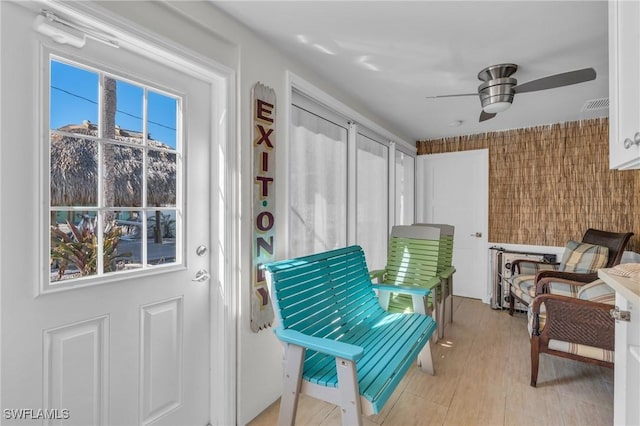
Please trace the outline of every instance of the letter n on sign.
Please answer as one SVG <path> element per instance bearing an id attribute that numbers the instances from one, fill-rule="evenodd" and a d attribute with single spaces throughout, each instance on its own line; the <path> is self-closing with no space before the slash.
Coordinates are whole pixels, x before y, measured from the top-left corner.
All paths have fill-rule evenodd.
<path id="1" fill-rule="evenodd" d="M 274 318 L 274 314 L 269 297 L 268 289 L 264 273 L 260 268 L 262 264 L 275 260 L 275 158 L 276 136 L 275 127 L 276 99 L 274 90 L 257 82 L 252 91 L 252 109 L 253 193 L 253 230 L 252 234 L 253 266 L 253 275 L 251 293 L 251 329 L 256 332 L 271 325 Z"/>

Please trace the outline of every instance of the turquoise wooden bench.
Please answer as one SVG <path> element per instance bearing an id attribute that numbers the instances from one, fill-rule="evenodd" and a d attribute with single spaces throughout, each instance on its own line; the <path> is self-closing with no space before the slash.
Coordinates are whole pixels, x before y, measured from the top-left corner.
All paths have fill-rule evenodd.
<path id="1" fill-rule="evenodd" d="M 384 270 L 371 271 L 370 275 L 372 279 L 377 279 L 379 283 L 431 289 L 431 297 L 427 306 L 420 306 L 410 297 L 405 294 L 394 292 L 380 292 L 380 304 L 391 312 L 409 312 L 426 313 L 430 305 L 432 314 L 438 325 L 438 338 L 443 337 L 441 319 L 438 315 L 443 312 L 440 308 L 443 300 L 443 280 L 440 275 L 441 251 L 441 230 L 436 227 L 400 225 L 393 227 L 390 237 L 387 263 Z"/>
<path id="2" fill-rule="evenodd" d="M 373 284 L 370 279 L 363 250 L 358 245 L 317 254 L 265 264 L 266 275 L 279 324 L 274 331 L 285 346 L 284 381 L 279 418 L 279 425 L 294 424 L 299 394 L 304 393 L 340 406 L 344 425 L 362 425 L 362 415 L 378 414 L 416 358 L 423 371 L 434 375 L 430 344 L 430 338 L 436 328 L 436 322 L 429 316 L 413 313 L 407 314 L 386 312 L 379 304 L 374 289 L 388 289 L 385 285 Z M 429 289 L 411 287 L 403 289 L 396 287 L 393 291 L 404 290 L 421 301 L 429 295 Z"/>

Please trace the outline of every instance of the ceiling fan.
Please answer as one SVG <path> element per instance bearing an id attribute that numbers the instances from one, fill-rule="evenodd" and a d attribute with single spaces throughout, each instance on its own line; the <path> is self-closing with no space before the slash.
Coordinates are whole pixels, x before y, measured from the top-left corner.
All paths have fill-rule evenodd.
<path id="1" fill-rule="evenodd" d="M 478 73 L 478 79 L 484 82 L 478 86 L 477 93 L 456 94 L 448 95 L 430 96 L 426 98 L 441 98 L 479 95 L 482 107 L 479 122 L 483 122 L 496 116 L 497 113 L 502 112 L 509 108 L 512 103 L 515 94 L 520 93 L 537 91 L 561 87 L 594 80 L 597 72 L 592 68 L 588 68 L 556 74 L 519 84 L 516 79 L 511 77 L 517 70 L 517 64 L 499 64 L 486 67 Z"/>

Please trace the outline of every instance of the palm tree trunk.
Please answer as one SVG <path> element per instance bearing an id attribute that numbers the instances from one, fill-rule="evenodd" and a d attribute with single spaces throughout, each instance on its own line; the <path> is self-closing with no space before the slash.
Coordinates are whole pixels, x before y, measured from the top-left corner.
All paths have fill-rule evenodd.
<path id="1" fill-rule="evenodd" d="M 155 213 L 155 218 L 154 239 L 154 243 L 162 244 L 162 227 L 161 220 L 162 216 L 160 210 L 156 210 Z"/>
<path id="2" fill-rule="evenodd" d="M 102 132 L 103 138 L 108 139 L 115 139 L 115 120 L 117 100 L 116 85 L 116 80 L 105 76 L 104 78 L 103 107 Z M 115 207 L 115 158 L 113 145 L 108 143 L 103 145 L 103 189 L 104 205 L 108 207 Z M 113 213 L 105 215 L 105 224 L 110 222 L 114 219 Z"/>

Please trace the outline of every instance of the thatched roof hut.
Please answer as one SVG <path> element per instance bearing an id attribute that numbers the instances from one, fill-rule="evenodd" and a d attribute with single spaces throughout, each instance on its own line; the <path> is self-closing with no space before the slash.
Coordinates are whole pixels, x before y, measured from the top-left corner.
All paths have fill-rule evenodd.
<path id="1" fill-rule="evenodd" d="M 50 156 L 51 160 L 51 206 L 97 206 L 98 186 L 98 168 L 97 143 L 90 139 L 83 139 L 81 135 L 97 136 L 97 126 L 87 121 L 79 125 L 68 125 L 51 132 Z M 168 151 L 170 147 L 160 142 L 148 139 L 150 146 L 160 148 L 147 151 L 147 206 L 169 206 L 176 204 L 176 154 Z M 115 182 L 115 196 L 114 207 L 140 207 L 142 203 L 142 182 L 143 150 L 131 145 L 121 145 L 113 144 L 112 148 L 116 166 L 114 170 Z M 142 134 L 116 128 L 115 140 L 142 146 Z M 69 136 L 70 132 L 80 137 Z"/>

